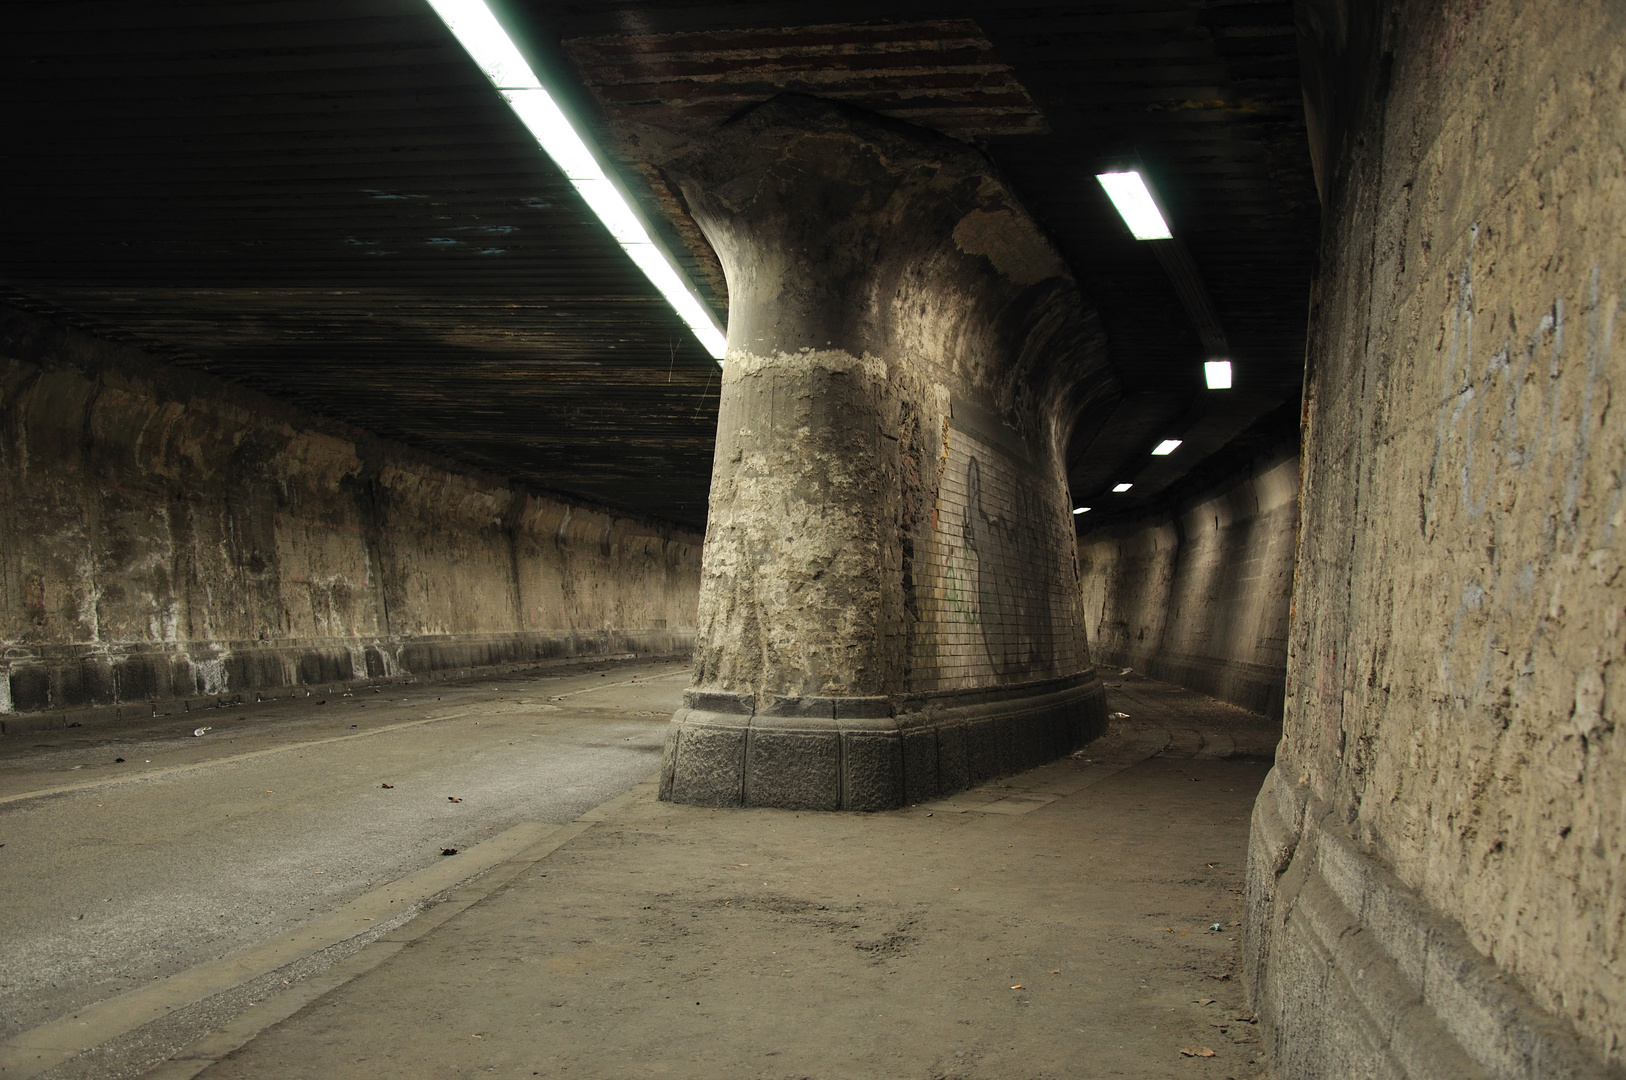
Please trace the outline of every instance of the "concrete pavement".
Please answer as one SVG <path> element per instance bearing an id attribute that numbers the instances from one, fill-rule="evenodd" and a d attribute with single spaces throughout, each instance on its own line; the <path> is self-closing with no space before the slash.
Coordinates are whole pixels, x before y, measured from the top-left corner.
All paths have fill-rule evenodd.
<path id="1" fill-rule="evenodd" d="M 0 746 L 0 1001 L 0 1035 L 6 1038 L 311 923 L 388 882 L 444 861 L 440 890 L 483 867 L 441 856 L 445 848 L 466 849 L 522 823 L 561 824 L 630 787 L 656 767 L 662 730 L 688 677 L 686 665 L 668 660 L 586 664 L 462 682 L 380 686 L 273 703 L 160 717 L 139 729 L 86 729 L 7 736 Z M 418 911 L 424 896 L 403 897 L 378 928 Z M 182 1030 L 170 1036 L 180 1046 L 202 1032 Z"/>
<path id="2" fill-rule="evenodd" d="M 1115 705 L 1135 713 L 1083 756 L 934 804 L 877 815 L 705 810 L 657 803 L 647 782 L 565 826 L 523 822 L 459 853 L 486 872 L 461 885 L 401 882 L 401 895 L 433 895 L 415 919 L 390 919 L 390 886 L 374 886 L 302 925 L 326 932 L 334 945 L 245 959 L 236 992 L 218 990 L 232 971 L 197 964 L 155 984 L 100 1007 L 136 999 L 152 1016 L 103 1046 L 43 1072 L 47 1077 L 136 1075 L 158 1061 L 152 1077 L 488 1076 L 1253 1076 L 1256 1045 L 1234 972 L 1248 811 L 1266 766 L 1261 758 L 1214 756 L 1270 750 L 1274 733 L 1239 712 L 1154 683 L 1112 685 Z M 608 695 L 668 693 L 655 680 Z M 381 929 L 357 932 L 368 911 Z"/>

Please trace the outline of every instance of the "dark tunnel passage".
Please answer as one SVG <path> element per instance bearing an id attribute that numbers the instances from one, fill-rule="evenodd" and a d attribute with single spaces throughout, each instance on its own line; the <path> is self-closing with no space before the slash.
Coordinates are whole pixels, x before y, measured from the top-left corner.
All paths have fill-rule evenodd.
<path id="1" fill-rule="evenodd" d="M 1617 1078 L 1626 1066 L 1626 775 L 1620 737 L 1622 434 L 1610 416 L 1626 265 L 1626 16 L 1614 0 L 1037 0 L 1033 3 L 801 0 L 62 0 L 8 5 L 0 267 L 0 1078 L 379 1076 L 1478 1078 Z"/>

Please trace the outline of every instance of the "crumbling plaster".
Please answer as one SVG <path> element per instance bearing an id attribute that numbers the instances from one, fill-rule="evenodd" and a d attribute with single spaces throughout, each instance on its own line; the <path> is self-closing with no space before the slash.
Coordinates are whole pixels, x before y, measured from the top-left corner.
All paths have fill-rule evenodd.
<path id="1" fill-rule="evenodd" d="M 6 710 L 63 709 L 600 653 L 687 651 L 692 641 L 701 537 L 533 493 L 303 414 L 289 407 L 19 310 L 6 309 L 0 319 L 0 616 Z"/>
<path id="2" fill-rule="evenodd" d="M 720 259 L 729 284 L 730 320 L 701 591 L 695 684 L 669 738 L 663 793 L 686 802 L 871 809 L 897 805 L 1042 761 L 1074 747 L 1104 720 L 1100 684 L 1090 664 L 1079 601 L 1062 451 L 1080 403 L 1115 392 L 1097 319 L 1049 241 L 977 150 L 935 133 L 824 100 L 785 94 L 732 119 L 706 138 L 674 150 L 665 164 Z M 974 701 L 982 712 L 972 748 L 960 708 Z"/>
<path id="3" fill-rule="evenodd" d="M 1329 128 L 1321 165 L 1329 216 L 1313 300 L 1306 395 L 1303 512 L 1282 754 L 1257 810 L 1250 880 L 1255 986 L 1287 1076 L 1345 1075 L 1314 1064 L 1317 1042 L 1353 1020 L 1332 1018 L 1336 993 L 1311 994 L 1323 948 L 1348 980 L 1357 965 L 1336 936 L 1317 935 L 1307 899 L 1326 875 L 1298 866 L 1332 843 L 1350 843 L 1416 901 L 1413 922 L 1357 905 L 1354 925 L 1410 927 L 1368 939 L 1397 942 L 1386 954 L 1424 1009 L 1488 1075 L 1562 1075 L 1564 1027 L 1598 1060 L 1626 1063 L 1626 755 L 1618 728 L 1625 577 L 1620 554 L 1626 436 L 1612 411 L 1614 382 L 1622 377 L 1626 248 L 1626 8 L 1603 2 L 1417 2 L 1390 4 L 1371 65 L 1374 102 L 1347 131 Z M 1513 1049 L 1477 1037 L 1473 1010 L 1488 1001 L 1459 970 L 1413 965 L 1431 935 L 1460 937 L 1547 1016 Z M 1308 58 L 1331 65 L 1358 18 L 1336 3 L 1305 4 Z M 1514 1031 L 1513 1011 L 1496 1024 Z"/>

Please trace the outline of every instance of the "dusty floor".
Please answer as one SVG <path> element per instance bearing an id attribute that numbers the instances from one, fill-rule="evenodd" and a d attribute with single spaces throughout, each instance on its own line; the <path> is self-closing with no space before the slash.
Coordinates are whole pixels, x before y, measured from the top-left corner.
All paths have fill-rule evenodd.
<path id="1" fill-rule="evenodd" d="M 158 718 L 137 726 L 30 733 L 0 737 L 0 1003 L 0 1038 L 7 1038 L 71 1011 L 296 927 L 386 882 L 438 861 L 444 846 L 467 847 L 521 822 L 565 823 L 640 781 L 656 767 L 665 726 L 690 676 L 682 662 L 644 660 L 578 665 L 465 682 L 391 686 L 345 698 L 333 692 L 290 701 Z"/>
<path id="2" fill-rule="evenodd" d="M 1057 764 L 942 804 L 877 815 L 707 810 L 658 803 L 648 790 L 481 902 L 201 1074 L 209 1078 L 567 1076 L 590 1077 L 1254 1077 L 1258 1046 L 1234 968 L 1249 807 L 1268 766 L 1263 760 L 1154 757 L 1122 767 L 1166 739 L 1132 727 L 1113 750 Z M 1156 706 L 1156 685 L 1139 688 L 1142 718 Z"/>
<path id="3" fill-rule="evenodd" d="M 369 704 L 373 737 L 322 742 L 333 720 L 300 714 L 227 728 L 236 744 L 127 733 L 125 748 L 153 747 L 149 780 L 107 782 L 39 799 L 25 793 L 78 779 L 106 745 L 86 734 L 0 756 L 0 802 L 28 836 L 62 814 L 70 841 L 94 804 L 136 799 L 118 816 L 138 831 L 127 855 L 155 852 L 199 887 L 229 890 L 232 883 L 185 859 L 189 844 L 256 880 L 287 873 L 302 904 L 315 869 L 283 867 L 280 843 L 331 855 L 320 821 L 357 826 L 377 801 L 376 766 L 388 766 L 407 792 L 459 778 L 484 817 L 443 821 L 440 806 L 387 814 L 353 835 L 452 832 L 469 845 L 380 887 L 380 869 L 326 897 L 327 913 L 205 964 L 173 957 L 177 972 L 25 1032 L 0 1047 L 0 1078 L 132 1077 L 181 1078 L 390 1077 L 1258 1077 L 1257 1044 L 1235 971 L 1248 814 L 1277 734 L 1271 725 L 1195 694 L 1132 677 L 1109 682 L 1110 705 L 1131 715 L 1079 757 L 927 806 L 874 815 L 708 810 L 657 803 L 649 781 L 565 825 L 588 790 L 606 791 L 657 738 L 651 704 L 682 685 L 657 667 L 619 681 L 599 671 L 444 688 L 420 699 Z M 270 769 L 281 774 L 254 827 L 267 834 L 247 845 L 200 842 L 217 831 L 162 810 L 165 791 L 182 793 L 188 808 L 249 809 L 213 789 Z M 65 866 L 100 889 L 89 852 L 123 849 L 68 842 Z M 431 704 L 459 715 L 384 730 Z M 49 919 L 50 903 L 23 898 L 19 908 Z M 51 859 L 46 831 L 24 847 Z M 161 952 L 133 934 L 123 948 Z M 262 842 L 276 866 L 254 863 Z M 308 814 L 299 791 L 325 804 Z"/>

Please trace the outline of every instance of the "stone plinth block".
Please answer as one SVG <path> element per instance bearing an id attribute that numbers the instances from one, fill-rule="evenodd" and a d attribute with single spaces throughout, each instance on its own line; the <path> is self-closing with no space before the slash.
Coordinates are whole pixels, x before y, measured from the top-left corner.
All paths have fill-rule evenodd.
<path id="1" fill-rule="evenodd" d="M 759 714 L 741 696 L 691 691 L 668 729 L 661 776 L 661 796 L 672 801 L 707 806 L 761 806 L 791 809 L 876 811 L 931 799 L 1023 769 L 1081 747 L 1106 728 L 1104 691 L 1096 675 L 1089 673 L 1068 679 L 1050 680 L 999 691 L 907 698 L 891 703 L 879 698 L 780 698 Z M 896 715 L 873 715 L 889 704 Z"/>

